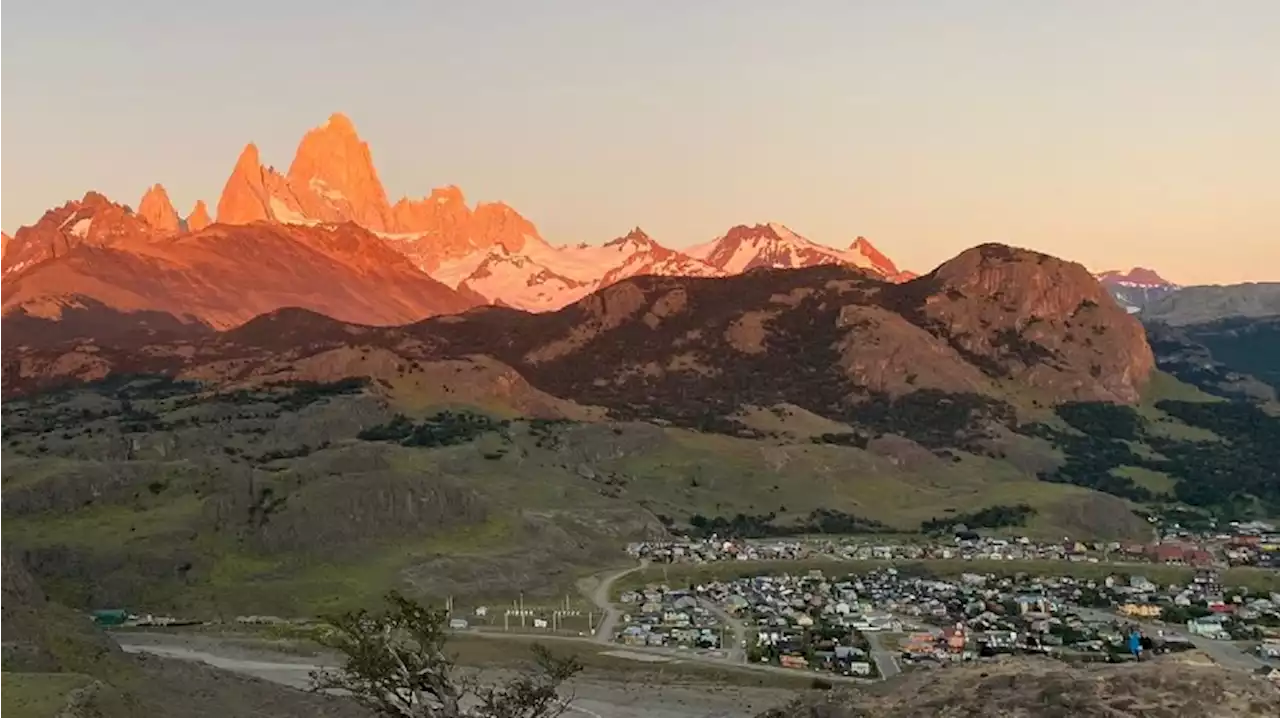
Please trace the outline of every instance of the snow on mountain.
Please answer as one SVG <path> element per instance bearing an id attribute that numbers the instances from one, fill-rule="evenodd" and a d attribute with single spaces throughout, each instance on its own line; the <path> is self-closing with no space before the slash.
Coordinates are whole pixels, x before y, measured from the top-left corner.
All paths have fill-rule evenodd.
<path id="1" fill-rule="evenodd" d="M 1136 267 L 1125 272 L 1114 270 L 1104 271 L 1094 276 L 1105 286 L 1121 286 L 1154 288 L 1175 287 L 1176 285 L 1162 277 L 1156 271 L 1140 267 Z"/>
<path id="2" fill-rule="evenodd" d="M 707 243 L 690 248 L 685 253 L 727 274 L 735 274 L 759 267 L 780 268 L 796 268 L 830 264 L 848 264 L 872 271 L 896 282 L 905 277 L 890 261 L 864 238 L 858 237 L 848 249 L 842 250 L 812 241 L 777 223 L 751 226 L 741 225 L 731 228 L 725 236 Z"/>
<path id="3" fill-rule="evenodd" d="M 501 201 L 469 205 L 458 186 L 437 187 L 428 196 L 390 201 L 378 175 L 369 146 L 359 136 L 351 120 L 339 113 L 304 135 L 286 174 L 262 163 L 256 144 L 245 145 L 218 200 L 217 222 L 238 225 L 264 221 L 286 225 L 336 226 L 349 221 L 375 234 L 425 274 L 453 289 L 468 288 L 492 302 L 537 311 L 556 309 L 575 301 L 592 290 L 638 275 L 695 276 L 725 276 L 760 267 L 795 268 L 842 262 L 866 269 L 895 282 L 910 278 L 861 236 L 845 250 L 816 243 L 779 224 L 733 227 L 725 236 L 704 245 L 681 251 L 661 246 L 639 228 L 602 245 L 553 246 L 542 238 L 535 224 Z M 155 193 L 157 226 L 173 223 L 173 209 Z"/>
<path id="4" fill-rule="evenodd" d="M 517 253 L 500 246 L 441 263 L 431 276 L 450 286 L 470 289 L 491 301 L 531 311 L 545 311 L 560 308 L 597 289 L 633 276 L 648 275 L 681 276 L 722 276 L 723 272 L 683 253 L 663 247 L 637 227 L 625 236 L 601 245 L 584 245 L 554 247 L 543 242 L 529 242 Z"/>
<path id="5" fill-rule="evenodd" d="M 1136 267 L 1127 271 L 1111 270 L 1102 272 L 1095 275 L 1099 282 L 1108 289 L 1119 305 L 1131 314 L 1139 314 L 1146 305 L 1178 290 L 1179 286 L 1166 280 L 1153 270 L 1140 267 Z"/>
<path id="6" fill-rule="evenodd" d="M 540 312 L 558 309 L 583 297 L 596 286 L 594 282 L 581 282 L 561 275 L 523 255 L 512 253 L 500 245 L 493 245 L 475 267 L 458 286 L 459 290 L 470 290 L 493 302 L 532 312 Z"/>

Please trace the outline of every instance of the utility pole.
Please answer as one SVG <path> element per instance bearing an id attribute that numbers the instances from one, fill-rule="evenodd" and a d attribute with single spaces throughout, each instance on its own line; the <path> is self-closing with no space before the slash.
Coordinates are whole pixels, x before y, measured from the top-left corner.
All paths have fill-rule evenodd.
<path id="1" fill-rule="evenodd" d="M 524 605 L 524 600 L 523 591 L 521 591 L 519 595 L 519 606 L 521 621 L 521 625 L 522 629 L 526 627 L 526 617 Z"/>

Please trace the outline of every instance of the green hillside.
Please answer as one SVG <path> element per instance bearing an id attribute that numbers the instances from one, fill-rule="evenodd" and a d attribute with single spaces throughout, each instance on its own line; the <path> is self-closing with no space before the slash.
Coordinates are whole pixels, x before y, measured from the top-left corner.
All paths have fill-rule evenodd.
<path id="1" fill-rule="evenodd" d="M 496 601 L 523 592 L 531 600 L 560 598 L 586 572 L 623 562 L 625 542 L 718 524 L 766 535 L 820 530 L 910 532 L 975 517 L 1029 536 L 1146 539 L 1147 523 L 1131 509 L 1172 494 L 1195 502 L 1182 470 L 1168 463 L 1172 454 L 1194 464 L 1252 456 L 1253 449 L 1187 449 L 1201 444 L 1169 436 L 1202 436 L 1239 415 L 1192 413 L 1189 402 L 1156 402 L 1135 412 L 1080 405 L 1052 423 L 1016 430 L 981 419 L 986 429 L 953 433 L 968 450 L 945 446 L 946 425 L 931 424 L 930 412 L 917 412 L 897 429 L 923 442 L 861 426 L 841 426 L 785 406 L 723 424 L 741 437 L 640 423 L 598 423 L 500 418 L 469 411 L 455 401 L 447 411 L 426 407 L 402 417 L 359 382 L 286 385 L 219 395 L 167 380 L 134 378 L 4 404 L 3 538 L 27 552 L 34 570 L 50 593 L 71 606 L 129 608 L 207 616 L 247 614 L 306 615 L 370 602 L 391 586 L 429 597 Z M 1139 422 L 1143 450 L 1120 455 L 1109 435 L 1114 421 Z M 1163 376 L 1163 391 L 1193 391 Z"/>

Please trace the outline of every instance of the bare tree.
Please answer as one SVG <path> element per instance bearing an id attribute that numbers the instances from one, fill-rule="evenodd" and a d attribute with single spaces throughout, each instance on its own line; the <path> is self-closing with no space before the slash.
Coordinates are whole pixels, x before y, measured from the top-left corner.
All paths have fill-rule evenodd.
<path id="1" fill-rule="evenodd" d="M 455 658 L 445 653 L 447 613 L 427 608 L 393 591 L 387 597 L 388 609 L 380 614 L 361 610 L 327 618 L 328 629 L 318 640 L 346 657 L 342 668 L 312 673 L 313 690 L 338 690 L 381 716 L 397 718 L 555 718 L 567 711 L 571 698 L 561 698 L 560 686 L 583 668 L 575 658 L 557 658 L 541 645 L 532 647 L 537 668 L 501 685 L 487 686 L 456 670 Z"/>

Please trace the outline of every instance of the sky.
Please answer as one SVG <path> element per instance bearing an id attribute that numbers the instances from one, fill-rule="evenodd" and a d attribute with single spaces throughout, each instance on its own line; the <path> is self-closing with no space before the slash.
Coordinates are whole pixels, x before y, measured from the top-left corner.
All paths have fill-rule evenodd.
<path id="1" fill-rule="evenodd" d="M 1280 3 L 1275 0 L 892 0 L 696 0 L 466 0 L 436 1 L 224 0 L 219 2 L 29 0 L 8 3 L 2 20 L 3 198 L 1 224 L 9 232 L 91 188 L 135 207 L 146 187 L 160 181 L 184 215 L 198 198 L 213 207 L 242 147 L 254 140 L 267 163 L 286 169 L 303 133 L 339 110 L 355 121 L 392 199 L 456 183 L 470 200 L 503 200 L 532 220 L 552 243 L 605 242 L 638 225 L 669 247 L 706 242 L 735 225 L 777 221 L 816 241 L 844 246 L 862 234 L 903 267 L 924 272 L 967 247 L 990 240 L 1023 246 L 1082 262 L 1094 270 L 1146 265 L 1183 284 L 1280 280 Z"/>

